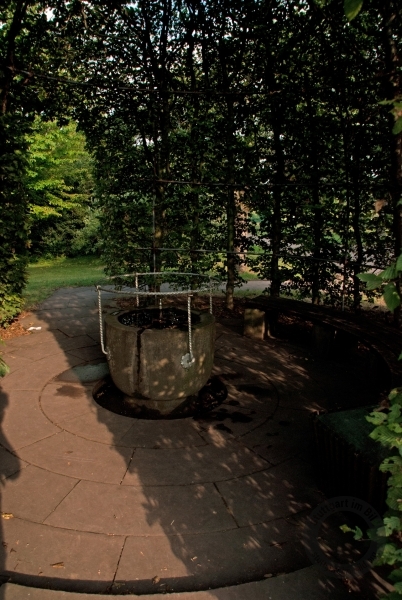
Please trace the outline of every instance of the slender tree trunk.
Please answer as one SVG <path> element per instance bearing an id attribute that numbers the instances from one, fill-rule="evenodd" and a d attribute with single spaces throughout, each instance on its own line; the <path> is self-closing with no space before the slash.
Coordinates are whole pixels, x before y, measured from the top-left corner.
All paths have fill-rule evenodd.
<path id="1" fill-rule="evenodd" d="M 11 25 L 7 37 L 7 47 L 6 56 L 3 65 L 4 75 L 2 84 L 2 88 L 0 92 L 0 110 L 2 115 L 6 114 L 8 107 L 8 103 L 10 95 L 12 82 L 14 76 L 15 58 L 15 51 L 16 39 L 21 30 L 26 12 L 30 2 L 28 1 L 19 0 L 16 4 Z"/>
<path id="2" fill-rule="evenodd" d="M 306 81 L 307 97 L 307 105 L 309 117 L 309 126 L 311 138 L 311 147 L 312 181 L 314 185 L 312 190 L 313 206 L 313 253 L 312 272 L 312 304 L 319 304 L 320 300 L 320 262 L 321 254 L 322 232 L 323 225 L 322 208 L 320 201 L 319 182 L 319 164 L 318 157 L 319 153 L 318 142 L 317 129 L 315 120 L 316 116 L 313 111 L 312 101 L 309 84 Z"/>
<path id="3" fill-rule="evenodd" d="M 356 249 L 356 258 L 354 266 L 353 289 L 353 309 L 358 310 L 361 302 L 360 285 L 360 281 L 357 276 L 361 271 L 364 258 L 364 251 L 360 224 L 361 212 L 360 192 L 361 164 L 361 136 L 357 134 L 354 143 L 353 159 L 351 162 L 351 174 L 353 202 L 352 225 L 355 239 Z M 363 119 L 363 116 L 360 109 L 358 119 L 360 123 Z"/>
<path id="4" fill-rule="evenodd" d="M 227 149 L 228 171 L 227 181 L 228 185 L 226 206 L 227 228 L 227 273 L 226 296 L 226 305 L 228 309 L 233 309 L 234 305 L 234 289 L 236 277 L 236 269 L 235 240 L 236 206 L 234 183 L 234 114 L 233 99 L 228 97 L 227 104 L 227 114 L 228 118 L 227 127 L 227 139 L 226 143 Z"/>
<path id="5" fill-rule="evenodd" d="M 312 194 L 314 206 L 313 235 L 314 245 L 313 256 L 314 260 L 312 266 L 312 303 L 318 305 L 320 302 L 320 262 L 321 254 L 322 222 L 322 208 L 320 202 L 320 197 L 318 185 L 315 185 Z M 313 176 L 313 180 L 317 180 L 318 178 Z"/>

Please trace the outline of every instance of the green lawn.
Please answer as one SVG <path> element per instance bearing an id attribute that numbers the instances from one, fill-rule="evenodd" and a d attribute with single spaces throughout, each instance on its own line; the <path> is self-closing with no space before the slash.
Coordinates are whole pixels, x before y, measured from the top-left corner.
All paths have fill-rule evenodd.
<path id="1" fill-rule="evenodd" d="M 61 257 L 53 259 L 42 259 L 35 263 L 31 263 L 28 268 L 28 282 L 23 294 L 25 302 L 24 308 L 28 310 L 32 309 L 49 296 L 58 288 L 65 287 L 89 286 L 97 283 L 104 279 L 104 266 L 101 259 L 89 256 L 84 257 L 70 258 Z"/>
<path id="2" fill-rule="evenodd" d="M 259 279 L 257 274 L 255 272 L 249 271 L 242 271 L 240 274 L 240 276 L 245 282 L 250 281 L 258 280 Z"/>
<path id="3" fill-rule="evenodd" d="M 25 310 L 32 310 L 41 302 L 51 295 L 57 289 L 63 287 L 70 287 L 89 286 L 104 281 L 104 266 L 101 259 L 89 256 L 70 258 L 61 257 L 52 259 L 42 259 L 28 266 L 28 281 L 24 292 Z M 249 272 L 242 272 L 241 277 L 245 282 L 258 279 L 255 273 Z M 255 295 L 257 292 L 235 289 L 235 296 L 242 296 Z"/>

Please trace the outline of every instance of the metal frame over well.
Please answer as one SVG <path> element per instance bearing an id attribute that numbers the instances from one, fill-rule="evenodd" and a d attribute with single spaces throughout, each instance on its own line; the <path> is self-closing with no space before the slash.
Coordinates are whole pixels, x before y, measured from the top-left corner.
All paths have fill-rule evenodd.
<path id="1" fill-rule="evenodd" d="M 189 368 L 196 362 L 193 354 L 192 333 L 191 300 L 192 296 L 196 293 L 209 292 L 209 312 L 213 314 L 212 292 L 221 282 L 216 278 L 203 274 L 178 272 L 162 271 L 160 272 L 151 272 L 117 275 L 109 277 L 110 280 L 133 279 L 135 285 L 129 284 L 125 285 L 121 283 L 97 285 L 100 334 L 101 348 L 103 353 L 109 356 L 109 353 L 104 344 L 104 335 L 102 311 L 102 291 L 127 296 L 135 296 L 137 308 L 139 305 L 140 296 L 147 297 L 155 296 L 155 301 L 159 297 L 159 308 L 162 309 L 162 298 L 169 296 L 187 296 L 188 340 L 188 353 L 182 356 L 181 363 L 183 368 Z M 155 281 L 153 287 L 157 287 L 163 283 L 172 284 L 176 287 L 180 287 L 180 284 L 170 281 L 162 282 L 157 279 L 164 278 L 170 280 L 176 276 L 181 277 L 192 277 L 204 280 L 206 282 L 189 289 L 171 289 L 164 291 L 149 289 L 149 284 L 144 283 L 140 286 L 140 277 L 149 277 L 153 277 Z"/>

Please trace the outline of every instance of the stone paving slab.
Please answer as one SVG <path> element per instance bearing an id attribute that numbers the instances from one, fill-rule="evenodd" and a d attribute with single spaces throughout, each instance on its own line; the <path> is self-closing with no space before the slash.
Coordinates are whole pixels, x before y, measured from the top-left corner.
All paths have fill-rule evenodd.
<path id="1" fill-rule="evenodd" d="M 151 421 L 139 419 L 133 420 L 131 429 L 118 441 L 118 445 L 140 448 L 150 448 L 154 449 L 169 448 L 197 447 L 207 445 L 201 434 L 201 430 L 198 424 L 191 419 L 181 419 L 166 421 Z"/>
<path id="2" fill-rule="evenodd" d="M 220 531 L 236 527 L 236 524 L 228 512 L 220 495 L 212 483 L 202 485 L 186 486 L 134 487 L 103 484 L 85 481 L 80 481 L 47 519 L 44 523 L 57 527 L 117 535 L 141 536 L 148 535 L 164 535 L 196 533 L 204 533 L 212 531 Z"/>
<path id="3" fill-rule="evenodd" d="M 62 320 L 62 319 L 87 318 L 89 315 L 97 317 L 98 315 L 98 308 L 95 302 L 91 306 L 86 305 L 86 306 L 79 305 L 75 307 L 58 308 L 44 309 L 40 309 L 35 311 L 35 318 L 39 320 L 52 321 L 50 320 L 58 319 Z M 25 320 L 29 320 L 26 317 Z"/>
<path id="4" fill-rule="evenodd" d="M 70 383 L 57 382 L 51 381 L 42 391 L 40 397 L 40 405 L 43 412 L 50 421 L 55 424 L 60 424 L 69 419 L 73 419 L 92 410 L 92 395 L 91 390 L 79 384 L 70 382 Z"/>
<path id="5" fill-rule="evenodd" d="M 3 483 L 5 479 L 17 477 L 19 472 L 29 464 L 22 460 L 6 449 L 1 447 L 0 448 L 0 466 L 1 464 L 0 481 Z"/>
<path id="6" fill-rule="evenodd" d="M 41 469 L 32 465 L 29 465 L 22 469 L 15 478 L 9 478 L 4 481 L 1 497 L 1 507 L 3 512 L 12 514 L 18 518 L 41 523 L 50 515 L 60 503 L 73 489 L 77 484 L 79 480 L 56 474 L 46 470 Z"/>
<path id="7" fill-rule="evenodd" d="M 99 328 L 99 321 L 97 317 L 89 317 L 88 319 L 84 318 L 64 318 L 60 319 L 54 318 L 50 319 L 44 318 L 35 318 L 34 320 L 30 319 L 29 323 L 25 322 L 28 318 L 22 320 L 22 325 L 26 327 L 33 323 L 33 327 L 41 327 L 42 330 L 47 331 L 57 330 L 69 337 L 74 337 L 85 334 L 91 331 L 97 331 Z"/>
<path id="8" fill-rule="evenodd" d="M 73 357 L 68 357 L 62 352 L 36 361 L 32 369 L 21 369 L 5 377 L 2 382 L 2 388 L 5 393 L 17 390 L 32 390 L 41 391 L 47 382 L 61 372 L 73 366 L 82 363 L 81 359 Z"/>
<path id="9" fill-rule="evenodd" d="M 131 459 L 133 451 L 128 448 L 121 448 L 118 453 L 113 447 L 84 439 L 63 431 L 50 437 L 23 448 L 19 452 L 20 457 L 30 463 L 47 470 L 74 478 L 115 484 L 121 482 L 125 474 Z"/>
<path id="10" fill-rule="evenodd" d="M 279 407 L 271 419 L 267 420 L 264 424 L 243 435 L 241 439 L 242 443 L 267 460 L 272 464 L 277 465 L 294 456 L 307 460 L 312 457 L 313 446 L 312 441 L 310 436 L 305 434 L 311 429 L 311 411 L 286 409 Z"/>
<path id="11" fill-rule="evenodd" d="M 277 466 L 265 471 L 227 481 L 217 482 L 217 487 L 225 500 L 236 520 L 240 526 L 265 522 L 280 516 L 285 517 L 304 510 L 307 508 L 312 509 L 325 499 L 315 485 L 310 466 L 306 463 L 297 459 L 292 459 L 292 462 Z"/>
<path id="12" fill-rule="evenodd" d="M 235 438 L 240 438 L 246 434 L 263 425 L 274 413 L 274 407 L 272 407 L 272 412 L 264 415 L 262 415 L 255 410 L 245 409 L 240 404 L 235 406 L 225 403 L 210 414 L 200 419 L 199 422 L 202 437 L 213 445 L 219 445 L 224 442 L 216 442 L 216 432 L 219 432 L 220 438 L 229 440 Z M 234 401 L 228 396 L 229 402 Z"/>
<path id="13" fill-rule="evenodd" d="M 25 358 L 18 354 L 17 356 L 15 352 L 12 353 L 10 352 L 6 354 L 2 353 L 2 357 L 6 362 L 9 368 L 10 373 L 12 374 L 20 369 L 28 369 L 31 367 L 32 361 L 31 359 Z"/>
<path id="14" fill-rule="evenodd" d="M 83 335 L 72 338 L 59 334 L 64 337 L 58 339 L 54 337 L 54 332 L 50 333 L 51 338 L 41 343 L 43 333 L 40 334 L 36 332 L 34 334 L 17 338 L 8 342 L 4 354 L 8 358 L 11 353 L 13 355 L 18 353 L 18 356 L 34 361 L 50 356 L 61 351 L 66 351 L 74 349 L 87 348 L 97 346 L 95 341 L 87 335 Z"/>
<path id="15" fill-rule="evenodd" d="M 64 334 L 58 331 L 33 331 L 21 336 L 8 340 L 5 346 L 2 350 L 3 353 L 12 352 L 17 348 L 25 348 L 45 346 L 47 344 L 51 344 L 58 343 L 68 338 Z"/>
<path id="16" fill-rule="evenodd" d="M 122 444 L 119 443 L 132 427 L 132 420 L 128 417 L 113 413 L 99 406 L 95 407 L 95 402 L 92 401 L 89 411 L 82 415 L 64 420 L 59 425 L 66 431 L 86 439 L 109 445 L 119 445 L 131 447 L 134 445 Z"/>
<path id="17" fill-rule="evenodd" d="M 328 579 L 321 569 L 314 566 L 310 566 L 296 572 L 256 582 L 212 590 L 195 592 L 173 593 L 167 597 L 171 600 L 306 600 L 327 600 L 328 596 L 332 600 L 345 600 L 351 597 L 341 582 L 335 579 Z M 81 594 L 39 589 L 19 586 L 7 583 L 0 588 L 0 600 L 93 600 L 94 596 L 90 594 Z M 128 599 L 141 598 L 141 600 L 155 600 L 163 595 L 154 594 L 150 595 L 132 595 L 124 596 Z M 97 600 L 110 600 L 110 595 L 100 595 L 95 596 Z"/>
<path id="18" fill-rule="evenodd" d="M 184 591 L 192 589 L 204 589 L 263 578 L 266 573 L 278 573 L 305 567 L 309 562 L 300 543 L 295 538 L 295 526 L 279 519 L 261 527 L 247 527 L 200 535 L 152 536 L 144 537 L 132 536 L 127 538 L 116 575 L 114 589 L 139 593 L 148 593 L 154 589 L 149 583 L 158 578 L 165 591 Z"/>
<path id="19" fill-rule="evenodd" d="M 66 585 L 67 589 L 76 589 L 83 591 L 80 582 L 85 581 L 90 582 L 92 590 L 105 592 L 113 580 L 124 542 L 124 537 L 81 532 L 77 535 L 75 531 L 54 528 L 14 518 L 3 522 L 3 554 L 2 561 L 4 574 L 9 577 L 11 582 L 29 581 L 29 579 L 43 582 L 42 586 L 46 588 L 53 579 L 70 581 Z"/>
<path id="20" fill-rule="evenodd" d="M 42 412 L 37 401 L 37 392 L 30 390 L 12 390 L 5 401 L 7 407 L 4 416 L 0 433 L 0 444 L 11 451 L 16 450 L 57 433 L 61 430 L 51 423 Z"/>
<path id="21" fill-rule="evenodd" d="M 224 446 L 220 447 L 210 445 L 194 448 L 178 448 L 160 449 L 138 448 L 135 453 L 128 470 L 123 480 L 123 485 L 143 485 L 147 486 L 160 485 L 190 485 L 197 482 L 210 482 L 236 478 L 242 475 L 260 471 L 270 466 L 265 460 L 260 458 L 246 448 L 226 440 Z"/>
<path id="22" fill-rule="evenodd" d="M 85 361 L 92 361 L 98 359 L 104 359 L 105 357 L 104 353 L 102 352 L 101 348 L 96 345 L 87 347 L 74 349 L 69 351 L 68 354 L 79 358 Z"/>

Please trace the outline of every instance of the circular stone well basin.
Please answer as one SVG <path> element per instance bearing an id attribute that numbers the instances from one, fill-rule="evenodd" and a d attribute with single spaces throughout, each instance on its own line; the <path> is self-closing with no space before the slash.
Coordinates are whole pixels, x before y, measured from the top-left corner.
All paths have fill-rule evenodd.
<path id="1" fill-rule="evenodd" d="M 138 405 L 158 410 L 165 415 L 185 401 L 187 397 L 195 394 L 206 384 L 211 374 L 214 356 L 215 320 L 211 314 L 193 310 L 192 315 L 192 340 L 195 362 L 188 368 L 184 368 L 181 363 L 183 356 L 188 353 L 188 329 L 182 325 L 160 329 L 153 327 L 136 326 L 135 311 L 124 312 L 117 314 L 110 314 L 105 317 L 105 335 L 109 369 L 114 384 L 127 395 L 138 399 Z M 176 308 L 176 313 L 181 313 L 181 322 L 188 312 Z M 138 309 L 138 324 L 142 324 L 141 313 L 144 309 Z M 127 316 L 132 325 L 124 325 L 120 320 L 127 321 Z M 159 309 L 154 308 L 156 315 Z"/>

